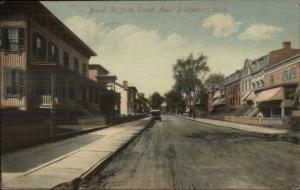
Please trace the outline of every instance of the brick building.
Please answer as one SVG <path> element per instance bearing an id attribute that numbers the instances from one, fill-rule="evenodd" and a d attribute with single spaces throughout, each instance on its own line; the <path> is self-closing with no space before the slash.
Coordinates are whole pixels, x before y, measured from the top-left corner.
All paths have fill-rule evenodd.
<path id="1" fill-rule="evenodd" d="M 225 99 L 225 107 L 227 112 L 230 112 L 235 110 L 239 107 L 241 103 L 240 88 L 241 70 L 237 70 L 236 72 L 225 78 L 225 87 L 224 91 Z"/>

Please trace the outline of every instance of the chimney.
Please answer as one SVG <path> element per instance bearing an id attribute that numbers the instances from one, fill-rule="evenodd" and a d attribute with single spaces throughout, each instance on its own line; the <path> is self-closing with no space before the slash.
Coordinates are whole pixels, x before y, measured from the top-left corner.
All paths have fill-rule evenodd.
<path id="1" fill-rule="evenodd" d="M 128 81 L 123 81 L 123 85 L 124 87 L 128 87 Z"/>
<path id="2" fill-rule="evenodd" d="M 290 49 L 291 47 L 291 42 L 287 41 L 285 42 L 283 42 L 283 49 Z"/>

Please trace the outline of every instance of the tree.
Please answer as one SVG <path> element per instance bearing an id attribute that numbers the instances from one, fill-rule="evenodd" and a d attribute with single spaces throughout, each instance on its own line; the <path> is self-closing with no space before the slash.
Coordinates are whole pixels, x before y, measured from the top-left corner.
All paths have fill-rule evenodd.
<path id="1" fill-rule="evenodd" d="M 156 109 L 160 108 L 161 105 L 164 99 L 158 92 L 155 92 L 150 96 L 149 101 L 150 99 L 150 104 L 152 108 L 156 108 Z"/>
<path id="2" fill-rule="evenodd" d="M 222 84 L 224 82 L 225 78 L 224 74 L 220 73 L 213 73 L 209 75 L 205 81 L 205 85 L 208 87 L 212 87 L 213 86 Z"/>
<path id="3" fill-rule="evenodd" d="M 178 110 L 178 109 L 183 110 L 185 106 L 185 104 L 182 94 L 179 92 L 175 90 L 177 89 L 173 89 L 171 90 L 165 94 L 165 98 L 167 106 L 168 111 L 174 112 L 174 109 L 177 114 Z"/>
<path id="4" fill-rule="evenodd" d="M 197 99 L 203 91 L 204 85 L 203 86 L 203 81 L 206 75 L 209 71 L 209 68 L 207 64 L 207 56 L 206 56 L 202 54 L 198 57 L 194 58 L 193 54 L 191 54 L 185 59 L 178 59 L 176 65 L 174 65 L 173 70 L 173 75 L 176 81 L 175 84 L 175 89 L 184 94 L 188 101 L 188 105 L 190 110 L 189 114 L 191 118 L 192 101 L 193 102 L 194 108 L 193 116 L 195 117 L 196 111 L 195 113 L 196 104 L 195 106 L 196 102 Z"/>

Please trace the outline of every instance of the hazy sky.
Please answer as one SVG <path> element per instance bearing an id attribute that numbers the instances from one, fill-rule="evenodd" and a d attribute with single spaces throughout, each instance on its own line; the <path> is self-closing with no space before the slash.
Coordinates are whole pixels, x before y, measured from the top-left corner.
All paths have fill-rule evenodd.
<path id="1" fill-rule="evenodd" d="M 291 41 L 293 47 L 299 47 L 299 9 L 297 5 L 297 0 L 254 0 L 250 1 L 242 0 L 215 0 L 211 1 L 175 1 L 161 2 L 157 1 L 143 2 L 134 1 L 124 2 L 115 1 L 103 2 L 41 2 L 99 55 L 90 59 L 90 63 L 102 65 L 118 77 L 118 81 L 128 80 L 129 84 L 137 87 L 139 91 L 145 92 L 147 96 L 155 91 L 163 94 L 171 88 L 174 83 L 172 75 L 172 67 L 178 58 L 186 57 L 191 52 L 198 56 L 201 52 L 209 57 L 208 62 L 212 72 L 221 72 L 227 75 L 241 68 L 246 58 L 254 59 L 264 55 L 273 50 L 281 48 L 282 41 Z"/>

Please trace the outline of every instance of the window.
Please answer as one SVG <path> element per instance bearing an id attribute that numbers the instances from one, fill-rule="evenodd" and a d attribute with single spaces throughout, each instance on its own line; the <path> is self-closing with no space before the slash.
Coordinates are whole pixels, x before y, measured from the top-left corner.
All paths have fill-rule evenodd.
<path id="1" fill-rule="evenodd" d="M 290 74 L 289 78 L 291 79 L 295 79 L 296 77 L 296 68 L 294 67 L 293 66 L 290 70 Z"/>
<path id="2" fill-rule="evenodd" d="M 274 76 L 272 74 L 270 77 L 270 84 L 274 84 L 275 80 L 274 82 Z"/>
<path id="3" fill-rule="evenodd" d="M 6 96 L 19 96 L 23 95 L 23 85 L 24 79 L 23 75 L 24 73 L 22 70 L 6 68 L 5 71 L 5 91 Z"/>
<path id="4" fill-rule="evenodd" d="M 79 63 L 78 58 L 74 58 L 74 71 L 78 73 L 79 73 Z"/>
<path id="5" fill-rule="evenodd" d="M 0 49 L 8 51 L 15 52 L 24 51 L 24 29 L 22 28 L 0 28 Z"/>
<path id="6" fill-rule="evenodd" d="M 59 61 L 59 52 L 58 48 L 53 42 L 49 42 L 48 45 L 48 60 L 49 62 L 53 62 L 58 63 Z"/>
<path id="7" fill-rule="evenodd" d="M 33 36 L 33 49 L 32 47 L 33 53 L 33 59 L 36 61 L 46 61 L 46 40 L 40 35 L 36 33 L 34 33 Z"/>
<path id="8" fill-rule="evenodd" d="M 86 76 L 86 64 L 84 63 L 82 63 L 82 75 L 85 76 Z"/>
<path id="9" fill-rule="evenodd" d="M 285 81 L 289 79 L 289 74 L 288 70 L 285 70 L 283 73 L 283 80 Z"/>
<path id="10" fill-rule="evenodd" d="M 5 42 L 4 44 L 5 37 L 4 39 L 5 34 L 5 30 L 2 28 L 0 28 L 0 50 L 6 49 L 5 48 Z"/>
<path id="11" fill-rule="evenodd" d="M 64 51 L 63 54 L 63 65 L 65 66 L 69 66 L 69 54 L 68 53 Z"/>

